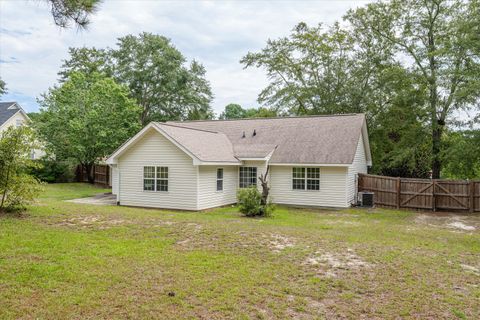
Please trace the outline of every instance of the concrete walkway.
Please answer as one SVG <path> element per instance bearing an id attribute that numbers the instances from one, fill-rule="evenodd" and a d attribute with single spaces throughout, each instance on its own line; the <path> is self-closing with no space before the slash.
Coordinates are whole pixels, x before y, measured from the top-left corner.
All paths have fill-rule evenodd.
<path id="1" fill-rule="evenodd" d="M 110 193 L 106 193 L 102 194 L 99 194 L 92 197 L 80 198 L 79 199 L 65 200 L 68 202 L 78 203 L 82 204 L 103 205 L 116 205 L 116 195 L 114 195 Z"/>

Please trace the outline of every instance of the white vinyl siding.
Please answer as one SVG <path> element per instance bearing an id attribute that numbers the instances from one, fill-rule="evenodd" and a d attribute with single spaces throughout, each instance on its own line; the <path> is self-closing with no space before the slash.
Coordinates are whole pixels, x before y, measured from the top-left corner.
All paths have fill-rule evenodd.
<path id="1" fill-rule="evenodd" d="M 16 113 L 2 125 L 0 125 L 0 132 L 3 131 L 12 126 L 17 126 L 17 123 L 22 122 L 22 123 L 26 123 L 28 120 L 21 111 L 19 111 Z"/>
<path id="2" fill-rule="evenodd" d="M 120 172 L 119 179 L 119 199 L 121 205 L 177 209 L 190 210 L 197 210 L 197 168 L 193 166 L 193 162 L 191 158 L 158 132 L 152 130 L 147 133 L 134 145 L 121 156 L 118 161 L 118 168 Z M 144 175 L 144 166 L 164 167 L 168 167 L 168 192 L 155 192 L 143 190 Z"/>
<path id="3" fill-rule="evenodd" d="M 200 210 L 215 207 L 236 203 L 236 192 L 238 188 L 238 166 L 227 166 L 223 167 L 223 191 L 217 191 L 217 167 L 213 166 L 199 166 L 198 169 L 199 176 L 198 199 L 198 209 Z"/>
<path id="4" fill-rule="evenodd" d="M 111 181 L 112 187 L 112 194 L 117 195 L 118 195 L 118 190 L 119 176 L 119 172 L 117 167 L 116 165 L 111 167 L 111 175 L 112 183 Z M 118 196 L 117 199 L 118 201 Z"/>
<path id="5" fill-rule="evenodd" d="M 269 175 L 271 199 L 273 203 L 292 205 L 305 206 L 332 207 L 347 207 L 346 194 L 347 167 L 320 167 L 320 190 L 294 190 L 292 184 L 292 177 L 293 167 L 287 166 L 271 166 Z"/>
<path id="6" fill-rule="evenodd" d="M 352 165 L 350 165 L 348 169 L 347 192 L 347 202 L 349 205 L 353 203 L 355 198 L 357 173 L 367 173 L 367 164 L 364 145 L 363 141 L 363 137 L 361 134 L 358 142 L 356 151 Z"/>

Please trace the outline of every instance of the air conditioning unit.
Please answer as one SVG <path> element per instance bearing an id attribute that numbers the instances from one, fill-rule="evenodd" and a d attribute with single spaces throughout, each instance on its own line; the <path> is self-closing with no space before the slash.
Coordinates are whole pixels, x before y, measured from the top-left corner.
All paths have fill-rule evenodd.
<path id="1" fill-rule="evenodd" d="M 373 207 L 374 205 L 374 193 L 372 192 L 358 192 L 358 206 L 363 207 Z"/>

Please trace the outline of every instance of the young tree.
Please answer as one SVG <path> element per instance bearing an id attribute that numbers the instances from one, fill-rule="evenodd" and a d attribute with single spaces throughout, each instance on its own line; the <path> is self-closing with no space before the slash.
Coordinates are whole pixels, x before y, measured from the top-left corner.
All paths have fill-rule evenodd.
<path id="1" fill-rule="evenodd" d="M 35 140 L 32 130 L 27 127 L 11 127 L 0 133 L 0 212 L 23 207 L 30 202 L 31 202 L 41 189 L 41 184 L 34 178 L 26 174 L 26 169 L 31 166 L 30 153 L 35 147 Z"/>
<path id="2" fill-rule="evenodd" d="M 96 161 L 107 156 L 140 129 L 139 116 L 141 110 L 128 95 L 128 89 L 118 84 L 112 79 L 98 73 L 86 74 L 74 72 L 61 86 L 50 89 L 40 102 L 41 110 L 35 125 L 39 133 L 58 159 L 74 159 L 86 168 L 89 182 L 93 183 L 94 179 L 92 172 L 92 168 Z"/>
<path id="3" fill-rule="evenodd" d="M 478 100 L 480 96 L 480 85 L 479 76 L 480 72 L 479 29 L 479 22 L 480 10 L 478 0 L 461 1 L 437 0 L 393 0 L 389 2 L 377 2 L 349 12 L 347 19 L 359 32 L 372 35 L 380 42 L 386 42 L 393 46 L 396 61 L 416 75 L 418 80 L 417 85 L 426 87 L 428 91 L 428 99 L 426 105 L 430 119 L 432 164 L 433 178 L 439 178 L 442 166 L 442 139 L 445 128 L 455 110 L 478 107 Z"/>

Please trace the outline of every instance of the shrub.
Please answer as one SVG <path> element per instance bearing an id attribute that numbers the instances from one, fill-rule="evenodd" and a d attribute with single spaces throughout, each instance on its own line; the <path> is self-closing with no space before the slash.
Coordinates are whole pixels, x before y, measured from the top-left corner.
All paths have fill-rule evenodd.
<path id="1" fill-rule="evenodd" d="M 262 196 L 256 187 L 252 186 L 252 187 L 241 189 L 238 190 L 237 195 L 239 208 L 240 212 L 246 216 L 250 217 L 259 216 L 270 216 L 273 212 L 274 208 L 273 204 L 269 203 L 262 205 Z"/>
<path id="2" fill-rule="evenodd" d="M 49 159 L 41 159 L 35 161 L 36 165 L 29 168 L 29 173 L 41 181 L 49 183 L 64 182 L 70 182 L 74 181 L 75 175 L 75 165 L 70 162 L 66 161 L 60 161 Z"/>
<path id="3" fill-rule="evenodd" d="M 21 174 L 12 178 L 11 183 L 11 187 L 5 194 L 4 200 L 2 206 L 5 211 L 15 211 L 25 209 L 26 205 L 31 203 L 40 192 L 43 191 L 43 187 L 42 183 L 35 178 L 29 175 L 25 174 Z"/>
<path id="4" fill-rule="evenodd" d="M 0 134 L 0 212 L 5 211 L 10 211 L 23 208 L 41 191 L 41 183 L 35 178 L 25 173 L 27 168 L 34 165 L 29 157 L 30 151 L 36 147 L 33 131 L 27 127 L 11 127 Z"/>

